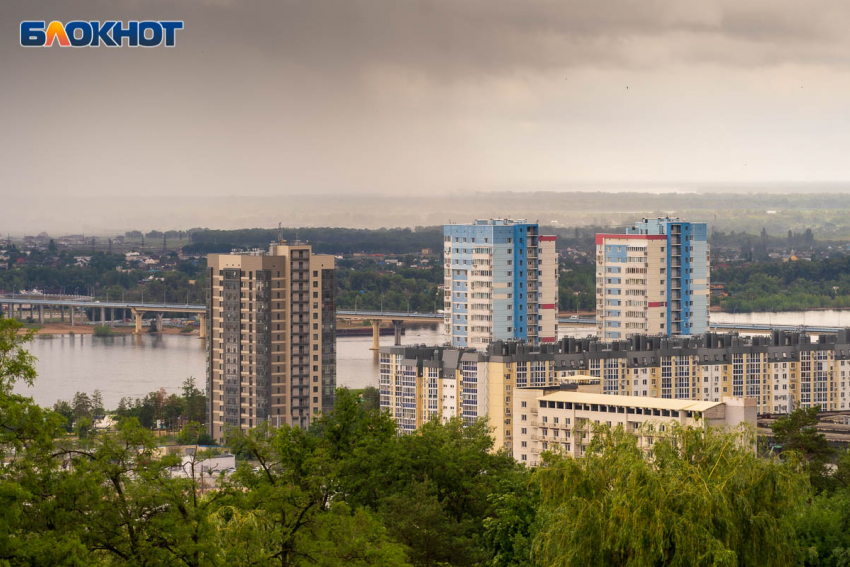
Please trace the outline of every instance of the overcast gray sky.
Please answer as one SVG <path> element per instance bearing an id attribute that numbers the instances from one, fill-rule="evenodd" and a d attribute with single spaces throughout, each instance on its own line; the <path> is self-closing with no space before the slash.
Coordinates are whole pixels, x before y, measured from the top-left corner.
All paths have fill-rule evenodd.
<path id="1" fill-rule="evenodd" d="M 2 0 L 0 10 L 0 194 L 26 194 L 50 208 L 54 195 L 113 195 L 133 199 L 145 193 L 192 196 L 378 192 L 406 193 L 537 189 L 596 182 L 805 182 L 850 180 L 850 3 L 845 0 L 794 1 L 780 0 L 505 1 L 501 0 L 179 0 Z M 19 46 L 18 27 L 22 19 L 184 19 L 174 49 L 26 49 Z"/>

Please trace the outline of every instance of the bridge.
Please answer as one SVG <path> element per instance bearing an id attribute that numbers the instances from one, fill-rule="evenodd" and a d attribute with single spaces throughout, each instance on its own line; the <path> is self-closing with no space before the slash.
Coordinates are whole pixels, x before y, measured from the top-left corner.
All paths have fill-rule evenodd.
<path id="1" fill-rule="evenodd" d="M 161 332 L 163 315 L 167 313 L 180 313 L 198 315 L 200 324 L 199 329 L 201 339 L 206 336 L 206 306 L 193 304 L 146 303 L 117 301 L 99 301 L 90 297 L 48 296 L 8 296 L 0 296 L 0 314 L 15 319 L 14 311 L 16 305 L 18 309 L 18 318 L 24 319 L 24 306 L 28 308 L 31 319 L 36 320 L 36 308 L 38 322 L 44 325 L 46 309 L 51 320 L 55 310 L 59 310 L 61 322 L 65 322 L 67 308 L 71 325 L 75 326 L 79 316 L 79 322 L 83 325 L 83 311 L 88 308 L 93 310 L 92 322 L 97 323 L 97 315 L 99 310 L 101 324 L 107 324 L 106 309 L 110 310 L 109 322 L 114 322 L 117 309 L 122 320 L 121 310 L 128 311 L 132 314 L 135 324 L 134 333 L 142 333 L 142 321 L 144 313 L 155 313 L 157 331 Z"/>
<path id="2" fill-rule="evenodd" d="M 412 312 L 390 311 L 336 310 L 337 319 L 344 319 L 352 321 L 370 320 L 372 327 L 372 334 L 373 342 L 371 350 L 378 350 L 380 346 L 380 332 L 381 324 L 387 321 L 392 322 L 394 329 L 394 341 L 396 345 L 401 344 L 402 329 L 405 322 L 428 322 L 435 323 L 442 322 L 445 314 L 439 313 L 422 313 Z"/>
<path id="3" fill-rule="evenodd" d="M 93 309 L 94 315 L 92 322 L 97 323 L 97 313 L 101 324 L 107 324 L 106 309 L 110 310 L 109 321 L 115 321 L 115 310 L 129 311 L 133 315 L 136 333 L 142 332 L 142 318 L 145 313 L 155 313 L 157 330 L 162 331 L 162 321 L 164 313 L 181 313 L 195 315 L 199 317 L 201 338 L 206 337 L 206 305 L 184 303 L 146 303 L 119 301 L 101 301 L 87 296 L 18 296 L 0 295 L 0 316 L 15 318 L 14 310 L 17 305 L 19 319 L 23 319 L 25 306 L 29 310 L 31 319 L 36 320 L 36 308 L 38 323 L 45 324 L 45 310 L 49 311 L 49 318 L 53 319 L 54 310 L 58 309 L 64 324 L 67 310 L 71 326 L 77 325 L 77 318 L 83 325 L 83 309 Z M 337 318 L 352 321 L 368 320 L 372 323 L 373 351 L 379 348 L 380 329 L 382 324 L 391 322 L 394 328 L 395 343 L 400 344 L 404 323 L 438 323 L 443 321 L 445 315 L 441 313 L 427 313 L 375 310 L 337 310 Z M 768 333 L 774 330 L 801 331 L 813 333 L 837 333 L 841 327 L 806 325 L 785 325 L 777 324 L 712 322 L 709 329 L 720 331 L 738 331 L 754 333 Z M 592 316 L 573 315 L 558 317 L 558 325 L 595 326 L 596 318 Z"/>
<path id="4" fill-rule="evenodd" d="M 592 316 L 576 316 L 563 317 L 559 317 L 558 320 L 559 325 L 580 325 L 584 326 L 589 325 L 596 325 L 596 318 Z"/>

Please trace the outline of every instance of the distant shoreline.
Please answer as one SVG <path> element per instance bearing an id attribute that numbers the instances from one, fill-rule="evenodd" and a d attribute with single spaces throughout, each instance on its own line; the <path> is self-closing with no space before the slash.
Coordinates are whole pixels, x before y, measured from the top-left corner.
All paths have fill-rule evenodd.
<path id="1" fill-rule="evenodd" d="M 93 335 L 96 325 L 89 324 L 75 325 L 73 326 L 69 323 L 45 323 L 41 328 L 34 331 L 36 335 L 66 335 L 70 334 L 85 335 Z M 144 325 L 142 334 L 162 334 L 192 336 L 197 337 L 200 332 L 196 329 L 191 332 L 182 332 L 182 327 L 163 327 L 162 333 L 149 333 L 149 323 Z M 109 327 L 114 335 L 126 335 L 133 334 L 134 326 L 116 326 L 114 327 Z M 19 335 L 25 333 L 28 329 L 24 328 L 19 331 Z"/>

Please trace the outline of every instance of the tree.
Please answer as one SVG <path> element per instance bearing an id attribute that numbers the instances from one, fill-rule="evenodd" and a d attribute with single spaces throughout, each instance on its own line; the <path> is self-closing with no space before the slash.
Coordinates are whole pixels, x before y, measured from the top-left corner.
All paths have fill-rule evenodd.
<path id="1" fill-rule="evenodd" d="M 68 401 L 59 400 L 54 404 L 53 411 L 65 418 L 66 422 L 65 427 L 66 431 L 72 431 L 75 418 L 75 414 L 73 409 Z"/>
<path id="2" fill-rule="evenodd" d="M 191 421 L 195 421 L 199 423 L 204 423 L 206 419 L 206 395 L 196 387 L 195 378 L 190 376 L 182 383 L 182 391 L 186 416 Z"/>
<path id="3" fill-rule="evenodd" d="M 380 394 L 378 389 L 372 386 L 368 386 L 362 390 L 363 406 L 366 411 L 380 411 Z"/>
<path id="4" fill-rule="evenodd" d="M 257 471 L 242 466 L 224 486 L 234 483 L 241 489 L 232 490 L 220 518 L 220 532 L 233 546 L 228 557 L 232 561 L 264 565 L 383 565 L 404 564 L 402 549 L 387 538 L 383 529 L 365 509 L 352 507 L 341 500 L 334 502 L 334 466 L 321 438 L 302 429 L 285 425 L 275 430 L 265 422 L 245 434 L 237 427 L 228 432 L 228 443 L 234 452 L 248 454 L 260 464 Z M 358 535 L 357 524 L 368 533 Z"/>
<path id="5" fill-rule="evenodd" d="M 797 452 L 807 463 L 811 483 L 818 491 L 832 487 L 832 481 L 829 475 L 827 464 L 834 454 L 834 450 L 830 447 L 825 435 L 817 430 L 819 406 L 809 408 L 798 408 L 791 413 L 778 418 L 771 426 L 775 442 L 782 446 L 782 451 Z"/>
<path id="6" fill-rule="evenodd" d="M 202 425 L 196 422 L 190 422 L 184 425 L 177 437 L 177 442 L 186 445 L 192 445 L 213 446 L 217 445 L 214 439 L 207 433 Z"/>
<path id="7" fill-rule="evenodd" d="M 105 410 L 104 405 L 102 394 L 100 390 L 96 389 L 92 394 L 91 399 L 92 413 L 95 415 L 101 415 L 105 414 Z"/>
<path id="8" fill-rule="evenodd" d="M 0 484 L 0 555 L 8 565 L 71 564 L 79 546 L 74 538 L 55 533 L 43 524 L 33 527 L 31 520 L 39 517 L 32 504 L 43 495 L 54 500 L 49 479 L 58 466 L 53 456 L 54 439 L 60 436 L 65 419 L 57 413 L 43 410 L 30 398 L 12 393 L 18 381 L 31 385 L 36 377 L 34 358 L 24 347 L 33 337 L 32 331 L 17 335 L 22 324 L 10 319 L 1 319 L 0 324 L 0 458 L 4 459 Z"/>
<path id="9" fill-rule="evenodd" d="M 76 392 L 71 403 L 72 408 L 76 419 L 85 418 L 91 418 L 93 406 L 91 398 L 85 392 Z"/>
<path id="10" fill-rule="evenodd" d="M 638 445 L 638 437 L 621 429 L 598 426 L 584 458 L 575 459 L 548 453 L 537 475 L 541 491 L 540 530 L 534 541 L 535 557 L 544 564 L 560 567 L 618 565 L 641 566 L 742 565 L 779 566 L 796 563 L 798 551 L 794 531 L 797 513 L 807 494 L 805 478 L 792 465 L 759 458 L 753 450 L 754 432 L 721 432 L 711 429 L 674 427 L 669 433 L 655 439 L 651 454 Z"/>
<path id="11" fill-rule="evenodd" d="M 850 493 L 844 488 L 832 494 L 824 492 L 814 497 L 809 506 L 804 507 L 796 524 L 798 540 L 803 551 L 805 565 L 824 567 L 848 567 L 848 552 L 850 552 Z"/>

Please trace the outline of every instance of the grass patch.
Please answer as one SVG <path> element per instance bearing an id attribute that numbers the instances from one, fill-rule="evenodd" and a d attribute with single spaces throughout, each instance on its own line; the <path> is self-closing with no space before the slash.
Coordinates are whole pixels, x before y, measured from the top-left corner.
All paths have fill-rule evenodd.
<path id="1" fill-rule="evenodd" d="M 195 329 L 195 327 L 188 325 L 182 328 L 180 332 L 183 333 L 187 334 L 193 332 Z"/>
<path id="2" fill-rule="evenodd" d="M 114 336 L 115 334 L 111 328 L 107 326 L 103 325 L 99 325 L 94 328 L 94 336 L 103 337 Z"/>

